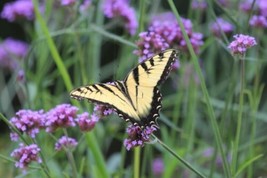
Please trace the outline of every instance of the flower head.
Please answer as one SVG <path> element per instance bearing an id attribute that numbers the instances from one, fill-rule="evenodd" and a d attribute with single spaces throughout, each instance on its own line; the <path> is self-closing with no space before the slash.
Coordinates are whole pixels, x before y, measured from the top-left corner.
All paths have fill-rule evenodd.
<path id="1" fill-rule="evenodd" d="M 193 0 L 191 4 L 192 9 L 206 10 L 204 9 L 206 9 L 208 4 L 207 3 L 206 1 L 202 0 Z"/>
<path id="2" fill-rule="evenodd" d="M 164 170 L 164 163 L 162 159 L 163 158 L 157 158 L 153 160 L 152 166 L 152 170 L 155 176 L 160 177 L 162 174 Z"/>
<path id="3" fill-rule="evenodd" d="M 34 7 L 32 1 L 33 0 L 19 0 L 12 2 L 8 3 L 5 5 L 1 14 L 1 17 L 8 20 L 8 21 L 12 22 L 20 18 L 26 19 L 29 20 L 33 20 L 34 18 Z"/>
<path id="4" fill-rule="evenodd" d="M 26 167 L 33 161 L 37 161 L 35 162 L 41 163 L 42 161 L 38 154 L 40 152 L 40 148 L 35 144 L 30 144 L 32 145 L 25 146 L 22 144 L 20 144 L 20 147 L 14 150 L 11 154 L 11 156 L 15 158 L 16 161 L 15 166 L 22 169 L 28 168 Z"/>
<path id="5" fill-rule="evenodd" d="M 28 44 L 27 44 L 24 42 L 17 40 L 15 40 L 11 38 L 7 38 L 7 39 L 3 41 L 0 45 L 0 64 L 1 66 L 6 68 L 13 69 L 13 70 L 18 68 L 19 65 L 17 61 L 25 57 L 28 51 Z"/>
<path id="6" fill-rule="evenodd" d="M 125 146 L 127 150 L 129 150 L 134 147 L 140 146 L 144 146 L 144 143 L 149 141 L 149 138 L 152 133 L 157 130 L 155 127 L 151 126 L 147 126 L 143 129 L 142 129 L 138 126 L 130 125 L 127 129 L 126 131 L 129 137 L 128 138 L 124 140 L 124 146 Z"/>
<path id="7" fill-rule="evenodd" d="M 77 122 L 79 126 L 82 131 L 89 131 L 93 129 L 95 125 L 99 120 L 99 118 L 96 114 L 92 114 L 90 117 L 89 115 L 86 111 L 85 113 L 78 115 L 76 121 Z"/>
<path id="8" fill-rule="evenodd" d="M 114 109 L 108 107 L 104 105 L 97 104 L 96 106 L 95 104 L 94 110 L 95 114 L 101 118 L 101 117 L 110 115 L 110 114 L 114 113 Z"/>
<path id="9" fill-rule="evenodd" d="M 222 32 L 227 34 L 232 32 L 234 30 L 234 26 L 230 23 L 221 18 L 217 18 L 215 22 L 212 23 L 210 27 L 212 32 L 215 36 L 220 36 Z"/>
<path id="10" fill-rule="evenodd" d="M 29 135 L 30 137 L 34 138 L 39 131 L 39 129 L 43 127 L 44 125 L 44 114 L 43 110 L 38 111 L 26 110 L 21 110 L 16 113 L 16 114 L 10 121 L 18 130 Z M 11 140 L 16 141 L 17 141 L 18 135 L 17 137 L 16 133 L 12 133 L 11 136 Z"/>
<path id="11" fill-rule="evenodd" d="M 251 47 L 256 45 L 257 44 L 255 38 L 250 36 L 241 34 L 236 34 L 238 35 L 234 35 L 235 40 L 231 42 L 229 46 L 228 47 L 234 55 L 235 54 L 240 55 L 244 55 L 247 49 Z"/>
<path id="12" fill-rule="evenodd" d="M 105 0 L 103 6 L 104 15 L 109 18 L 112 18 L 121 17 L 125 23 L 125 27 L 131 35 L 134 35 L 136 31 L 138 25 L 136 17 L 135 10 L 131 7 L 129 6 L 129 2 L 126 0 Z"/>
<path id="13" fill-rule="evenodd" d="M 46 115 L 45 126 L 47 127 L 46 130 L 48 132 L 52 132 L 56 130 L 57 128 L 62 127 L 66 128 L 67 127 L 71 127 L 75 126 L 74 118 L 75 118 L 77 114 L 78 108 L 69 104 L 62 104 L 60 105 L 59 105 L 47 112 Z"/>
<path id="14" fill-rule="evenodd" d="M 71 149 L 76 147 L 78 143 L 75 139 L 65 136 L 63 136 L 56 142 L 55 146 L 55 150 L 59 151 L 65 148 L 67 148 Z"/>
<path id="15" fill-rule="evenodd" d="M 252 16 L 249 22 L 250 25 L 254 27 L 261 28 L 266 28 L 267 26 L 267 21 L 266 17 L 259 15 L 260 16 L 255 15 L 253 16 Z"/>

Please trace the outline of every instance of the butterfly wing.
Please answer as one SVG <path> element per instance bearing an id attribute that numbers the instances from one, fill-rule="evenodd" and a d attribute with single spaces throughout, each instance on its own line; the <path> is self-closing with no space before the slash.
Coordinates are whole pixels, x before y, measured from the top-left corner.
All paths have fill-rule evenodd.
<path id="1" fill-rule="evenodd" d="M 141 126 L 152 125 L 156 125 L 156 120 L 159 115 L 159 111 L 161 107 L 161 99 L 162 97 L 160 92 L 156 86 L 161 84 L 164 80 L 165 81 L 177 56 L 177 52 L 172 49 L 162 52 L 144 61 L 135 67 L 128 75 L 124 80 L 126 89 L 127 89 L 127 93 L 132 102 L 132 104 L 137 112 L 140 119 L 135 121 Z"/>
<path id="2" fill-rule="evenodd" d="M 123 116 L 127 121 L 127 118 L 137 118 L 139 117 L 132 105 L 130 100 L 127 97 L 122 91 L 119 86 L 120 86 L 124 83 L 117 81 L 112 84 L 96 84 L 80 87 L 71 91 L 70 96 L 76 99 L 87 99 L 92 102 L 102 104 L 113 108 L 118 112 L 120 116 Z"/>

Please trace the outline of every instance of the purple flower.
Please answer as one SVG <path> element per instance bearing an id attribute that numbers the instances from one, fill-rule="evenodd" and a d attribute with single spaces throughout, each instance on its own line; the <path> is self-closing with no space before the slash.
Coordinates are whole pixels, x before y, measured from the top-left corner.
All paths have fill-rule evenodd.
<path id="1" fill-rule="evenodd" d="M 146 126 L 146 127 L 142 129 L 138 126 L 130 125 L 127 129 L 126 131 L 128 135 L 128 138 L 124 140 L 124 146 L 125 146 L 127 150 L 129 150 L 134 147 L 140 146 L 144 146 L 144 143 L 149 141 L 149 138 L 152 133 L 157 130 L 155 127 L 151 126 Z"/>
<path id="2" fill-rule="evenodd" d="M 139 56 L 139 62 L 141 62 L 151 57 L 156 53 L 160 52 L 168 48 L 169 48 L 169 46 L 167 42 L 158 34 L 154 33 L 156 32 L 150 31 L 152 32 L 143 32 L 139 34 L 140 39 L 136 43 L 139 49 L 134 51 L 134 55 L 135 54 Z"/>
<path id="3" fill-rule="evenodd" d="M 33 20 L 34 18 L 34 8 L 33 4 L 31 0 L 19 0 L 12 2 L 5 5 L 1 14 L 1 17 L 8 20 L 8 21 L 12 22 L 20 18 L 23 18 L 29 20 Z"/>
<path id="4" fill-rule="evenodd" d="M 129 32 L 132 35 L 134 35 L 136 31 L 138 25 L 136 17 L 135 10 L 131 7 L 129 6 L 129 2 L 126 0 L 105 0 L 103 6 L 104 15 L 109 18 L 114 18 L 121 17 L 125 23 L 125 27 Z"/>
<path id="5" fill-rule="evenodd" d="M 15 149 L 11 154 L 11 155 L 16 161 L 15 166 L 22 169 L 28 168 L 26 167 L 33 161 L 37 161 L 35 162 L 41 163 L 42 161 L 38 154 L 40 152 L 40 148 L 35 144 L 30 144 L 32 145 L 24 146 L 21 142 L 20 147 L 20 148 Z"/>
<path id="6" fill-rule="evenodd" d="M 152 56 L 157 53 L 170 47 L 178 48 L 184 51 L 188 51 L 187 46 L 183 37 L 181 29 L 177 22 L 177 21 L 173 13 L 167 12 L 168 13 L 163 13 L 153 17 L 147 32 L 143 32 L 139 34 L 140 39 L 136 43 L 138 47 L 138 50 L 135 50 L 134 53 L 139 56 L 139 62 Z M 199 33 L 193 32 L 191 20 L 182 18 L 182 22 L 185 28 L 185 30 L 188 35 L 194 49 L 197 54 L 200 47 L 203 43 L 202 39 L 203 35 Z"/>
<path id="7" fill-rule="evenodd" d="M 67 148 L 72 149 L 76 147 L 78 143 L 75 139 L 65 136 L 63 136 L 56 142 L 55 146 L 55 150 L 59 151 L 65 148 Z"/>
<path id="8" fill-rule="evenodd" d="M 19 64 L 18 65 L 18 60 L 24 58 L 26 55 L 28 51 L 28 44 L 27 44 L 24 42 L 12 39 L 13 38 L 7 38 L 7 39 L 3 41 L 0 45 L 0 65 L 3 67 L 13 70 L 18 68 Z"/>
<path id="9" fill-rule="evenodd" d="M 70 6 L 74 5 L 76 1 L 74 0 L 61 0 L 61 5 L 64 6 Z"/>
<path id="10" fill-rule="evenodd" d="M 253 0 L 246 0 L 241 2 L 240 1 L 239 7 L 242 11 L 247 12 L 251 11 L 252 10 L 254 9 L 251 9 L 252 7 Z"/>
<path id="11" fill-rule="evenodd" d="M 16 113 L 15 117 L 11 118 L 10 123 L 20 131 L 29 135 L 30 137 L 35 138 L 36 134 L 39 133 L 40 127 L 41 129 L 44 125 L 44 114 L 43 110 L 38 111 L 26 110 L 21 110 Z M 11 140 L 16 141 L 17 141 L 18 137 L 19 136 L 15 133 L 11 133 Z"/>
<path id="12" fill-rule="evenodd" d="M 253 15 L 255 16 L 252 16 L 249 22 L 250 25 L 254 27 L 261 28 L 266 28 L 267 26 L 267 21 L 266 17 L 259 15 L 260 16 Z"/>
<path id="13" fill-rule="evenodd" d="M 215 36 L 221 36 L 222 33 L 226 33 L 226 34 L 230 33 L 234 30 L 234 26 L 230 23 L 221 18 L 217 18 L 215 22 L 212 23 L 210 27 L 212 32 Z"/>
<path id="14" fill-rule="evenodd" d="M 17 81 L 22 82 L 26 81 L 25 80 L 25 74 L 24 70 L 20 69 L 17 74 Z"/>
<path id="15" fill-rule="evenodd" d="M 89 131 L 93 129 L 95 125 L 99 120 L 99 118 L 96 114 L 92 114 L 89 118 L 89 115 L 86 111 L 85 113 L 78 115 L 76 121 L 77 122 L 79 126 L 82 131 Z"/>
<path id="16" fill-rule="evenodd" d="M 200 0 L 193 0 L 191 4 L 192 9 L 206 10 L 204 9 L 206 9 L 208 4 L 207 3 L 206 1 Z"/>
<path id="17" fill-rule="evenodd" d="M 266 17 L 267 17 L 267 1 L 265 0 L 257 0 L 256 2 L 259 8 L 260 14 L 261 15 L 262 15 Z"/>
<path id="18" fill-rule="evenodd" d="M 108 107 L 104 105 L 96 104 L 94 108 L 94 110 L 95 114 L 101 118 L 101 117 L 110 115 L 110 114 L 114 113 L 114 110 L 112 108 L 108 108 Z"/>
<path id="19" fill-rule="evenodd" d="M 214 153 L 214 148 L 210 147 L 209 147 L 204 150 L 203 151 L 203 157 L 210 159 L 213 157 Z M 222 165 L 222 157 L 218 154 L 217 153 L 216 160 L 216 164 L 217 166 L 222 167 L 223 163 Z M 229 154 L 227 155 L 227 159 L 230 163 L 232 158 L 231 154 Z"/>
<path id="20" fill-rule="evenodd" d="M 162 159 L 163 158 L 157 158 L 153 160 L 152 166 L 152 170 L 155 176 L 160 177 L 162 174 L 164 170 L 164 163 Z"/>
<path id="21" fill-rule="evenodd" d="M 75 118 L 77 114 L 78 108 L 69 104 L 61 104 L 52 109 L 46 113 L 45 126 L 47 127 L 46 130 L 48 132 L 52 132 L 61 127 L 65 128 L 67 127 L 71 127 L 75 126 L 74 118 Z"/>
<path id="22" fill-rule="evenodd" d="M 256 45 L 257 44 L 254 37 L 253 37 L 246 35 L 240 34 L 236 34 L 238 35 L 234 35 L 235 40 L 231 42 L 229 46 L 227 47 L 231 50 L 232 54 L 237 55 L 244 55 L 247 49 L 251 47 Z"/>
<path id="23" fill-rule="evenodd" d="M 91 3 L 91 0 L 84 0 L 82 4 L 80 5 L 79 10 L 82 14 L 84 12 L 90 7 Z"/>

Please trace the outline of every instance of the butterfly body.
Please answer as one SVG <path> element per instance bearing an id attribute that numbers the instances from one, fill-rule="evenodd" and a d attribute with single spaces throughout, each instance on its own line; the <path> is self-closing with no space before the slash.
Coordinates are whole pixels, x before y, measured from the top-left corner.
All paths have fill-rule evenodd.
<path id="1" fill-rule="evenodd" d="M 127 121 L 129 121 L 136 125 L 140 126 L 142 128 L 148 126 L 157 126 L 156 120 L 159 116 L 159 111 L 161 108 L 161 104 L 162 96 L 157 86 L 161 84 L 164 80 L 165 81 L 177 56 L 177 52 L 173 49 L 169 49 L 158 54 L 142 62 L 135 67 L 127 76 L 123 81 L 115 81 L 111 83 L 102 83 L 85 86 L 80 87 L 71 91 L 70 96 L 76 99 L 87 99 L 92 102 L 102 104 L 112 108 L 117 111 L 118 115 Z"/>

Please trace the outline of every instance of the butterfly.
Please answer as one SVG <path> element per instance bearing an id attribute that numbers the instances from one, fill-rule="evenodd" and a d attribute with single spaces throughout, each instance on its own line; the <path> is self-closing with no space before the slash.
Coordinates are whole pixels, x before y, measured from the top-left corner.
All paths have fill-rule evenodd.
<path id="1" fill-rule="evenodd" d="M 129 121 L 134 125 L 143 128 L 147 126 L 153 126 L 158 127 L 157 120 L 159 116 L 159 111 L 162 107 L 161 105 L 162 95 L 157 87 L 165 81 L 169 74 L 172 68 L 173 63 L 177 57 L 178 52 L 173 49 L 169 49 L 159 53 L 148 59 L 147 59 L 140 63 L 128 73 L 127 77 L 122 81 L 117 81 L 106 83 L 101 83 L 84 86 L 75 89 L 70 92 L 70 97 L 77 99 L 86 99 L 94 103 L 101 104 L 114 109 L 118 114 L 122 118 L 128 122 Z"/>

